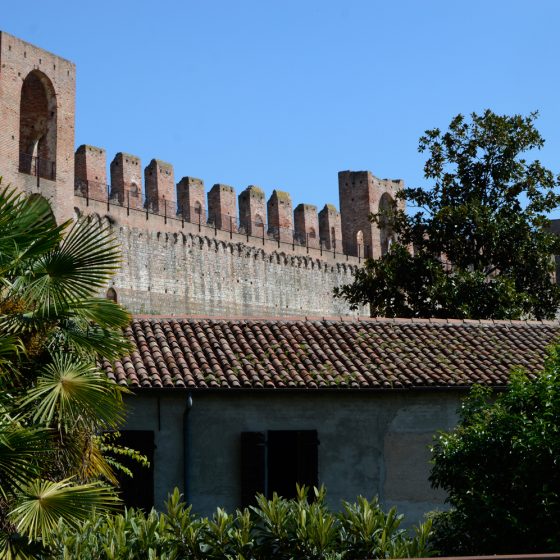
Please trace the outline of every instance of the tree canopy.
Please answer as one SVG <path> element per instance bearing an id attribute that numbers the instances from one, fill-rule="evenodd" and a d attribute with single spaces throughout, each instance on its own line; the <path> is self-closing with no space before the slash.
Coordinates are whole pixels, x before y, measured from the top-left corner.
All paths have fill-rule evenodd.
<path id="1" fill-rule="evenodd" d="M 553 280 L 554 265 L 552 255 L 560 254 L 560 239 L 548 231 L 547 213 L 560 205 L 560 179 L 538 161 L 526 159 L 530 153 L 541 148 L 544 141 L 534 124 L 538 114 L 503 116 L 488 110 L 480 115 L 473 113 L 469 120 L 460 114 L 452 120 L 446 133 L 436 129 L 426 131 L 419 141 L 419 151 L 429 154 L 424 168 L 425 178 L 432 182 L 431 189 L 407 188 L 398 194 L 417 210 L 410 215 L 394 207 L 371 216 L 372 222 L 390 224 L 398 239 L 387 253 L 377 260 L 368 259 L 356 273 L 354 282 L 336 290 L 336 295 L 348 300 L 353 307 L 369 303 L 372 316 L 515 319 L 529 317 L 540 319 L 553 318 L 560 303 L 560 289 Z"/>
<path id="2" fill-rule="evenodd" d="M 557 346 L 551 353 L 543 371 L 533 380 L 520 371 L 515 372 L 506 391 L 497 396 L 488 388 L 475 387 L 462 405 L 458 426 L 451 432 L 438 434 L 432 449 L 433 465 L 431 481 L 434 486 L 443 488 L 447 493 L 451 511 L 438 514 L 434 519 L 435 539 L 432 545 L 446 555 L 546 553 L 559 550 L 560 544 L 560 379 L 560 350 Z"/>

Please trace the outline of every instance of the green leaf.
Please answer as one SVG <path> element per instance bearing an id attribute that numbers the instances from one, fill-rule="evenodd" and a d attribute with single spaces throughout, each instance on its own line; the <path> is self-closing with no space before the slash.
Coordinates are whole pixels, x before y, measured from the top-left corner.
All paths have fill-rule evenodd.
<path id="1" fill-rule="evenodd" d="M 90 428 L 95 426 L 110 429 L 116 428 L 124 417 L 124 407 L 122 401 L 122 389 L 110 381 L 90 363 L 80 361 L 70 354 L 54 354 L 51 362 L 44 367 L 34 387 L 30 388 L 22 402 L 23 407 L 32 407 L 32 420 L 41 425 L 52 426 L 69 431 L 84 426 Z"/>
<path id="2" fill-rule="evenodd" d="M 451 121 L 448 131 L 443 133 L 438 129 L 429 130 L 420 138 L 419 149 L 429 154 L 423 171 L 431 184 L 428 188 L 406 188 L 397 196 L 422 210 L 409 214 L 381 204 L 369 219 L 380 227 L 381 236 L 390 232 L 398 241 L 380 258 L 366 261 L 365 266 L 357 269 L 353 283 L 335 290 L 335 296 L 345 298 L 353 308 L 368 304 L 372 315 L 391 317 L 426 317 L 489 319 L 554 319 L 560 304 L 560 288 L 553 279 L 554 265 L 552 256 L 560 254 L 560 237 L 549 232 L 546 214 L 560 205 L 559 179 L 536 160 L 528 163 L 523 153 L 542 147 L 544 141 L 533 124 L 538 114 L 506 116 L 487 110 L 482 115 L 472 114 L 469 120 L 460 114 Z"/>
<path id="3" fill-rule="evenodd" d="M 36 428 L 27 428 L 3 415 L 0 419 L 0 494 L 2 498 L 7 499 L 30 480 L 38 476 L 41 469 L 41 456 L 49 452 L 48 434 L 44 429 Z"/>
<path id="4" fill-rule="evenodd" d="M 36 480 L 24 489 L 19 497 L 17 505 L 10 513 L 10 517 L 16 526 L 18 531 L 30 539 L 42 539 L 48 541 L 50 534 L 57 526 L 60 520 L 73 527 L 77 527 L 80 521 L 84 521 L 95 511 L 109 511 L 118 505 L 119 500 L 111 488 L 95 483 L 80 485 L 73 485 L 70 480 L 65 480 L 56 482 L 44 480 Z"/>

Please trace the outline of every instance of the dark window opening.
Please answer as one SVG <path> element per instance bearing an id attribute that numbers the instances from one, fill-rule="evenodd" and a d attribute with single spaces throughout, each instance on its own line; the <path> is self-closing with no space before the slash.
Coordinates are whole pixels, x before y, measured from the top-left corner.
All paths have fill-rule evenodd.
<path id="1" fill-rule="evenodd" d="M 393 217 L 396 210 L 396 205 L 394 200 L 388 193 L 384 193 L 380 200 L 379 207 L 380 219 L 379 224 L 380 236 L 381 254 L 384 255 L 388 252 L 394 239 L 394 234 L 392 230 L 391 223 Z"/>
<path id="2" fill-rule="evenodd" d="M 241 465 L 242 507 L 255 504 L 255 494 L 262 493 L 271 498 L 274 492 L 288 499 L 296 496 L 296 483 L 310 487 L 318 486 L 318 436 L 316 430 L 284 430 L 264 432 L 245 432 L 241 434 Z"/>
<path id="3" fill-rule="evenodd" d="M 117 460 L 129 469 L 134 474 L 132 478 L 122 473 L 117 471 L 117 477 L 119 482 L 121 497 L 126 507 L 140 508 L 149 512 L 154 505 L 154 451 L 155 447 L 154 440 L 154 432 L 145 430 L 126 430 L 121 431 L 117 443 L 135 450 L 146 456 L 150 463 L 149 467 L 144 466 L 126 457 L 118 456 Z"/>
<path id="4" fill-rule="evenodd" d="M 48 78 L 41 72 L 34 70 L 23 80 L 20 102 L 20 116 L 19 145 L 20 153 L 19 168 L 20 172 L 52 180 L 56 178 L 57 123 L 56 118 L 56 98 L 52 84 Z"/>

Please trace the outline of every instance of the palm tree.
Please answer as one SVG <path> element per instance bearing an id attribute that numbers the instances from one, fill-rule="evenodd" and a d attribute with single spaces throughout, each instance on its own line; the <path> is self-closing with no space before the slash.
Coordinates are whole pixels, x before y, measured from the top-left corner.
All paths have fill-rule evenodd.
<path id="1" fill-rule="evenodd" d="M 108 227 L 89 217 L 57 225 L 47 201 L 37 196 L 27 197 L 5 187 L 0 193 L 0 388 L 0 557 L 25 558 L 47 543 L 49 535 L 61 518 L 72 525 L 87 517 L 94 509 L 107 510 L 118 504 L 118 497 L 107 483 L 116 481 L 109 461 L 103 454 L 102 431 L 115 430 L 123 419 L 122 389 L 105 378 L 97 365 L 100 355 L 112 361 L 130 350 L 121 332 L 131 319 L 124 309 L 112 301 L 96 297 L 119 266 L 119 249 Z"/>

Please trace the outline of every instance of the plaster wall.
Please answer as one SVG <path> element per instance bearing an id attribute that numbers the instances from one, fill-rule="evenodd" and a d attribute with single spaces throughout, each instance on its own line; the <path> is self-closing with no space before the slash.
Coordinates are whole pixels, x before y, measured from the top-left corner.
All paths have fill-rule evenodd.
<path id="1" fill-rule="evenodd" d="M 338 509 L 342 500 L 353 500 L 360 494 L 369 497 L 378 495 L 386 508 L 396 505 L 399 512 L 405 514 L 407 525 L 420 521 L 424 513 L 443 506 L 444 494 L 431 488 L 428 481 L 429 469 L 429 455 L 428 446 L 436 430 L 452 428 L 456 423 L 460 394 L 449 392 L 354 392 L 346 391 L 293 393 L 289 392 L 192 392 L 193 405 L 189 413 L 187 438 L 189 453 L 187 497 L 197 513 L 208 515 L 219 506 L 231 511 L 240 505 L 240 433 L 246 431 L 289 430 L 317 429 L 319 438 L 319 482 L 326 485 L 331 508 Z M 155 430 L 156 451 L 155 462 L 155 487 L 156 505 L 161 506 L 169 492 L 177 485 L 184 492 L 184 439 L 182 420 L 187 400 L 186 391 L 164 392 L 149 391 L 129 399 L 129 415 L 126 428 Z"/>

